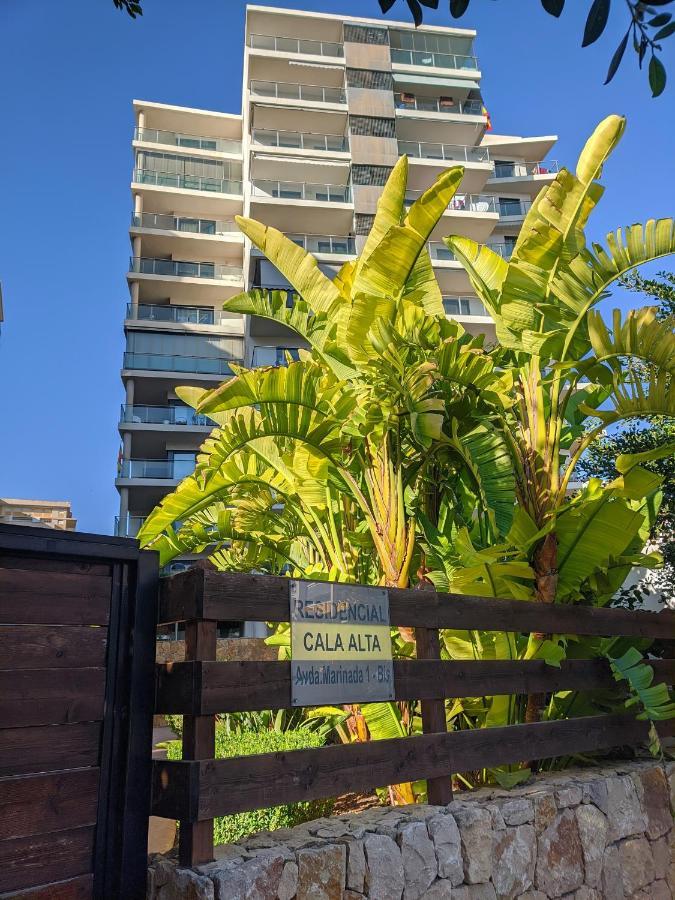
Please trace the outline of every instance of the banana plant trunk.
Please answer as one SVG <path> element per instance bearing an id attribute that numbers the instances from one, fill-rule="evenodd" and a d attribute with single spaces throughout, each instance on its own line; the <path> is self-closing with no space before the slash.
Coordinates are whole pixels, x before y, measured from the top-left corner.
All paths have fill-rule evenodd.
<path id="1" fill-rule="evenodd" d="M 544 538 L 535 551 L 533 559 L 533 567 L 535 575 L 536 602 L 549 604 L 553 604 L 556 599 L 558 576 L 557 566 L 558 558 L 558 544 L 556 534 L 551 532 Z M 545 704 L 545 693 L 535 693 L 528 696 L 525 714 L 525 723 L 538 722 Z M 535 632 L 530 636 L 537 641 L 543 641 L 548 636 L 542 632 Z"/>

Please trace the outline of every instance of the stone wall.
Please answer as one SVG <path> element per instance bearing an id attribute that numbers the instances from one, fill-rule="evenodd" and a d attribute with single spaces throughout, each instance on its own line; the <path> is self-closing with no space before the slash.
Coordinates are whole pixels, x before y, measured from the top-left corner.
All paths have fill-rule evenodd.
<path id="1" fill-rule="evenodd" d="M 498 898 L 589 900 L 670 900 L 675 894 L 675 871 L 673 815 L 675 804 L 675 763 L 662 766 L 650 760 L 539 777 L 512 791 L 489 789 L 461 795 L 447 807 L 417 806 L 372 809 L 361 813 L 317 820 L 294 828 L 256 835 L 235 845 L 216 848 L 217 861 L 191 870 L 178 868 L 171 858 L 157 857 L 151 860 L 148 897 L 152 900 L 352 900 L 364 897 L 382 900 L 494 900 Z"/>

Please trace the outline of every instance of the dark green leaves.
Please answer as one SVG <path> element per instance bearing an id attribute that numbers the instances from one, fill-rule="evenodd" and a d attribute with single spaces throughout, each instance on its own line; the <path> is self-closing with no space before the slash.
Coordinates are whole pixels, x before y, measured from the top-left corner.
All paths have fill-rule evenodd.
<path id="1" fill-rule="evenodd" d="M 455 18 L 458 18 L 462 16 L 468 7 L 469 3 L 469 0 L 450 0 L 449 5 L 451 15 Z"/>
<path id="2" fill-rule="evenodd" d="M 666 71 L 662 62 L 654 55 L 650 58 L 649 71 L 649 82 L 653 97 L 659 96 L 665 88 L 666 82 Z"/>
<path id="3" fill-rule="evenodd" d="M 666 38 L 675 33 L 675 22 L 672 22 L 663 27 L 654 35 L 653 40 L 657 42 Z"/>
<path id="4" fill-rule="evenodd" d="M 588 46 L 596 41 L 602 35 L 607 23 L 611 4 L 611 0 L 593 0 L 586 22 L 582 43 L 582 47 Z"/>
<path id="5" fill-rule="evenodd" d="M 130 17 L 134 19 L 138 16 L 144 15 L 141 4 L 138 0 L 113 0 L 115 7 L 126 11 Z"/>
<path id="6" fill-rule="evenodd" d="M 556 17 L 559 17 L 563 10 L 565 2 L 565 0 L 541 0 L 542 6 L 547 13 Z"/>
<path id="7" fill-rule="evenodd" d="M 613 55 L 610 64 L 604 84 L 608 84 L 614 76 L 621 62 L 627 45 L 630 32 L 630 28 L 626 33 Z"/>

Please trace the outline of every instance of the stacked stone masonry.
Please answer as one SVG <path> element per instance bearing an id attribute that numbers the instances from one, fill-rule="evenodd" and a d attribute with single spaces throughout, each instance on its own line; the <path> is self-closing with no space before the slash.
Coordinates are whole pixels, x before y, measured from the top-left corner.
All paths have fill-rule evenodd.
<path id="1" fill-rule="evenodd" d="M 419 806 L 372 809 L 356 814 L 316 820 L 294 828 L 254 835 L 240 843 L 216 848 L 217 861 L 190 869 L 179 868 L 172 857 L 154 857 L 149 867 L 148 900 L 357 900 L 364 897 L 382 900 L 492 900 L 498 898 L 588 900 L 669 900 L 675 896 L 675 849 L 673 819 L 675 804 L 675 765 L 644 761 L 540 776 L 511 791 L 488 789 L 461 795 L 447 807 Z"/>

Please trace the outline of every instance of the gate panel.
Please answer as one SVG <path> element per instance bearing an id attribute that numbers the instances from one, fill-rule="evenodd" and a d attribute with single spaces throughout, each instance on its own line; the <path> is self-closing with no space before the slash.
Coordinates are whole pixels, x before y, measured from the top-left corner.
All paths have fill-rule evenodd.
<path id="1" fill-rule="evenodd" d="M 0 896 L 67 898 L 141 898 L 145 895 L 157 578 L 157 555 L 139 551 L 135 541 L 25 527 L 0 526 Z"/>

